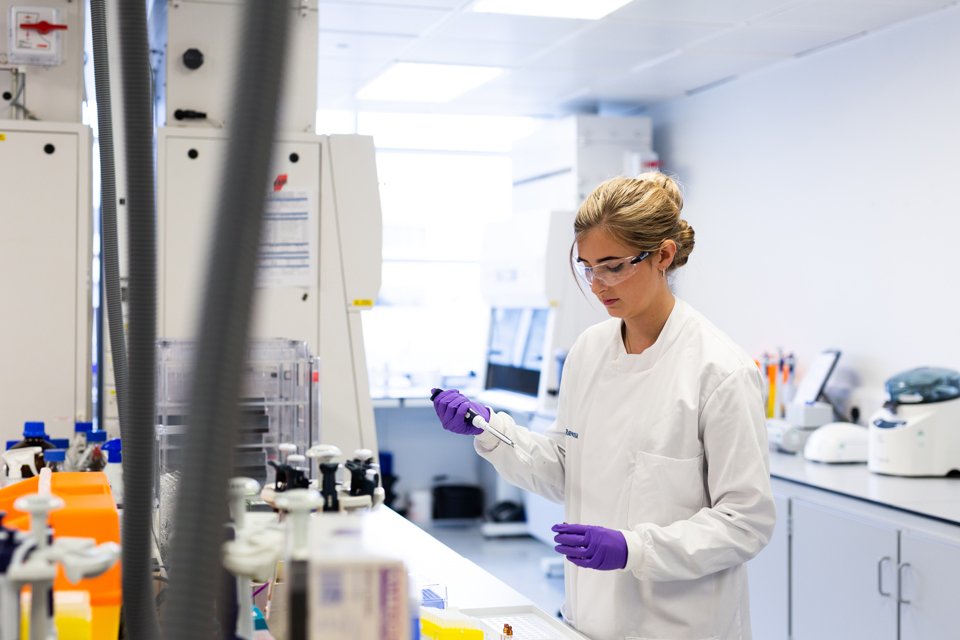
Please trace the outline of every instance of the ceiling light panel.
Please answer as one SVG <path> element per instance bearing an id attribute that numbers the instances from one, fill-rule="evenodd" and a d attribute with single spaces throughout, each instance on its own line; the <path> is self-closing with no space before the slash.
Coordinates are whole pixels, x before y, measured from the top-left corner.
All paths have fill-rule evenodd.
<path id="1" fill-rule="evenodd" d="M 472 6 L 473 11 L 477 12 L 518 15 L 551 18 L 561 18 L 585 20 L 598 20 L 629 3 L 631 0 L 476 0 Z"/>
<path id="2" fill-rule="evenodd" d="M 504 68 L 491 67 L 429 64 L 402 62 L 393 65 L 361 89 L 357 94 L 358 100 L 418 102 L 447 102 L 503 74 Z"/>

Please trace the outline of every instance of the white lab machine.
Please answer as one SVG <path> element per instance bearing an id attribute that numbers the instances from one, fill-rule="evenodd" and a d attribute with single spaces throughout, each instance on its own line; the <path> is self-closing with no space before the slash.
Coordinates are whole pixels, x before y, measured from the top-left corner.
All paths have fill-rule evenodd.
<path id="1" fill-rule="evenodd" d="M 870 418 L 868 469 L 874 473 L 903 476 L 960 476 L 960 372 L 941 368 L 922 367 L 903 372 L 886 381 L 885 385 L 888 401 Z"/>
<path id="2" fill-rule="evenodd" d="M 866 463 L 868 458 L 868 431 L 866 427 L 852 423 L 842 422 L 831 422 L 821 426 L 810 433 L 803 448 L 803 455 L 805 459 L 815 462 L 830 463 Z"/>
<path id="3" fill-rule="evenodd" d="M 320 438 L 347 451 L 363 448 L 378 451 L 365 358 L 360 313 L 372 306 L 379 292 L 381 273 L 381 216 L 373 142 L 369 136 L 321 136 L 299 133 L 279 133 L 276 140 L 258 272 L 258 285 L 251 337 L 303 340 L 319 360 Z M 197 326 L 203 283 L 196 275 L 205 271 L 215 210 L 213 199 L 227 145 L 226 131 L 191 127 L 169 127 L 158 130 L 158 337 L 169 339 L 193 339 Z"/>

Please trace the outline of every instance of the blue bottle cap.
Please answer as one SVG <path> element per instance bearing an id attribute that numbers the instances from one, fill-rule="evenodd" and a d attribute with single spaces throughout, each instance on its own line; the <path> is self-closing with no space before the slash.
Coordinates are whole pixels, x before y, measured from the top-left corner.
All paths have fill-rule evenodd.
<path id="1" fill-rule="evenodd" d="M 75 422 L 75 433 L 89 433 L 93 431 L 93 422 Z"/>
<path id="2" fill-rule="evenodd" d="M 122 463 L 122 449 L 121 440 L 117 438 L 109 440 L 101 446 L 101 450 L 107 452 L 108 460 L 109 463 Z"/>
<path id="3" fill-rule="evenodd" d="M 92 431 L 87 434 L 87 441 L 90 443 L 103 443 L 107 441 L 107 432 L 102 430 L 97 431 Z"/>
<path id="4" fill-rule="evenodd" d="M 45 462 L 65 462 L 65 457 L 66 451 L 63 449 L 48 449 L 43 452 L 43 457 Z"/>
<path id="5" fill-rule="evenodd" d="M 41 421 L 29 421 L 24 423 L 23 436 L 25 437 L 42 438 L 46 436 L 45 431 L 45 424 Z"/>

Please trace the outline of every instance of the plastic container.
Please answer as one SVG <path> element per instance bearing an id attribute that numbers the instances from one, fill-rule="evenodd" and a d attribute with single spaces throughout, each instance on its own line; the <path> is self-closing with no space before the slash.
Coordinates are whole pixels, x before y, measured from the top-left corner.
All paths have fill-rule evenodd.
<path id="1" fill-rule="evenodd" d="M 98 543 L 110 541 L 120 543 L 120 524 L 118 511 L 111 495 L 107 479 L 103 473 L 82 473 L 60 472 L 51 475 L 51 492 L 65 501 L 64 508 L 50 512 L 49 521 L 54 536 L 92 538 Z M 121 598 L 121 569 L 119 562 L 97 578 L 86 578 L 75 584 L 68 581 L 62 569 L 58 569 L 54 584 L 54 592 L 83 590 L 88 592 L 92 609 L 92 640 L 105 640 L 118 638 Z M 30 515 L 14 509 L 13 504 L 18 497 L 38 492 L 39 478 L 30 478 L 0 490 L 0 510 L 8 513 L 3 522 L 4 526 L 25 531 L 30 529 Z M 60 635 L 66 639 L 73 636 Z"/>
<path id="2" fill-rule="evenodd" d="M 76 422 L 74 428 L 74 433 L 67 448 L 66 463 L 67 470 L 74 471 L 80 471 L 81 459 L 87 447 L 88 436 L 93 430 L 93 424 L 90 422 Z"/>
<path id="3" fill-rule="evenodd" d="M 106 455 L 106 465 L 103 471 L 107 477 L 115 501 L 118 506 L 122 506 L 124 488 L 122 470 L 122 447 L 120 439 L 111 439 L 104 444 L 101 449 Z"/>
<path id="4" fill-rule="evenodd" d="M 362 516 L 331 513 L 311 519 L 310 563 L 308 584 L 321 592 L 311 596 L 309 629 L 327 629 L 324 640 L 406 640 L 409 636 L 411 622 L 407 571 L 402 561 L 372 552 L 363 545 Z"/>
<path id="5" fill-rule="evenodd" d="M 40 447 L 43 450 L 56 448 L 55 446 L 49 439 L 45 431 L 45 424 L 40 421 L 29 421 L 24 423 L 23 434 L 23 439 L 8 447 L 8 450 L 24 448 L 32 446 Z"/>
<path id="6" fill-rule="evenodd" d="M 91 431 L 87 436 L 87 445 L 88 451 L 83 455 L 86 461 L 85 468 L 77 470 L 86 471 L 102 471 L 106 465 L 106 454 L 99 449 L 107 442 L 107 431 L 99 431 Z"/>
<path id="7" fill-rule="evenodd" d="M 420 619 L 421 625 L 420 629 L 421 637 L 425 640 L 485 640 L 487 627 L 480 621 L 462 613 L 455 609 L 438 609 L 424 607 L 420 608 Z"/>
<path id="8" fill-rule="evenodd" d="M 43 453 L 44 462 L 45 466 L 53 471 L 62 471 L 64 468 L 66 457 L 66 449 L 46 449 Z"/>

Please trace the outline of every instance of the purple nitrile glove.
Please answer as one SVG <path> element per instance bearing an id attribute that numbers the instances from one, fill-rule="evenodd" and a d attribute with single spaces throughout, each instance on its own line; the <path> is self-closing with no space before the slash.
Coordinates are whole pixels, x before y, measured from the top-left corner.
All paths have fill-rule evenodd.
<path id="1" fill-rule="evenodd" d="M 554 539 L 558 544 L 554 550 L 566 556 L 570 562 L 580 567 L 601 570 L 624 569 L 627 561 L 627 543 L 621 531 L 604 528 L 600 526 L 562 523 L 553 526 L 551 530 L 558 534 Z"/>
<path id="2" fill-rule="evenodd" d="M 441 422 L 444 429 L 455 433 L 467 435 L 476 435 L 482 433 L 482 430 L 466 422 L 465 417 L 466 413 L 470 409 L 482 416 L 487 421 L 490 417 L 490 411 L 485 407 L 472 401 L 455 389 L 437 392 L 433 400 L 436 413 Z"/>

